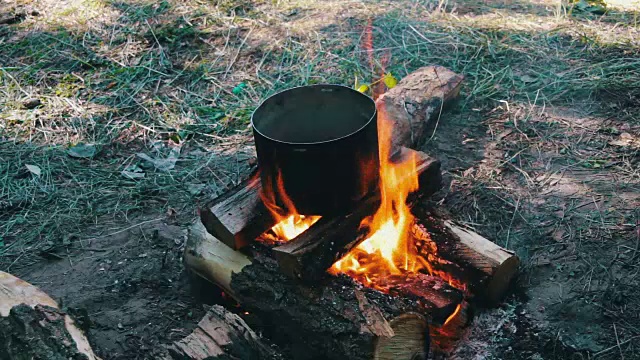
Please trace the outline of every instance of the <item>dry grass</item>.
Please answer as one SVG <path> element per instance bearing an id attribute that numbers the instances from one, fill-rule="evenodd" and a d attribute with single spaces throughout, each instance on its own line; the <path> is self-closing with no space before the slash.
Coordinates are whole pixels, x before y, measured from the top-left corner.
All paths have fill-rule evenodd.
<path id="1" fill-rule="evenodd" d="M 458 111 L 443 123 L 428 147 L 445 160 L 452 186 L 442 202 L 472 226 L 529 259 L 530 289 L 542 290 L 541 279 L 550 279 L 563 288 L 530 303 L 529 311 L 552 304 L 542 320 L 551 320 L 558 329 L 571 329 L 568 312 L 579 303 L 597 313 L 599 352 L 617 340 L 625 344 L 600 355 L 638 354 L 631 339 L 640 334 L 637 297 L 638 205 L 638 147 L 614 145 L 626 133 L 636 137 L 639 131 L 640 73 L 638 9 L 613 7 L 606 16 L 572 12 L 555 1 L 424 1 L 259 1 L 237 0 L 197 1 L 18 1 L 0 8 L 0 14 L 26 13 L 22 20 L 0 29 L 0 269 L 16 270 L 52 256 L 62 257 L 82 246 L 84 240 L 126 225 L 142 213 L 174 211 L 189 219 L 196 204 L 214 195 L 243 176 L 253 153 L 248 125 L 251 111 L 265 96 L 286 87 L 323 82 L 351 84 L 354 78 L 371 79 L 378 77 L 383 58 L 387 69 L 400 78 L 422 65 L 441 64 L 465 75 L 466 81 Z M 361 45 L 365 25 L 372 18 L 376 65 L 372 68 Z M 66 151 L 77 144 L 92 144 L 97 152 L 89 158 L 71 158 Z M 174 167 L 159 167 L 138 154 L 144 153 L 156 159 L 167 159 L 180 152 Z M 42 106 L 26 110 L 24 102 L 37 97 Z M 123 170 L 145 175 L 134 180 L 122 175 Z M 37 175 L 27 165 L 39 167 Z"/>

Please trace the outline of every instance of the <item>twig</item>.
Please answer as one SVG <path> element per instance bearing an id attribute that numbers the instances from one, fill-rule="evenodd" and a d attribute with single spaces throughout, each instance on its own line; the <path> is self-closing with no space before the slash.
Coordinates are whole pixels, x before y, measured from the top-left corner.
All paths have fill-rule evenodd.
<path id="1" fill-rule="evenodd" d="M 167 57 L 162 46 L 156 36 L 147 19 L 145 19 L 145 21 L 157 44 L 164 58 L 166 59 Z"/>
<path id="2" fill-rule="evenodd" d="M 601 351 L 597 353 L 593 354 L 594 359 L 595 358 L 598 356 L 608 352 L 616 348 L 620 348 L 623 345 L 629 342 L 638 338 L 640 338 L 640 335 L 636 335 L 622 342 L 620 342 L 615 345 Z"/>
<path id="3" fill-rule="evenodd" d="M 444 95 L 443 95 L 440 106 L 439 111 L 434 128 L 433 132 L 429 139 L 428 139 L 426 143 L 428 144 L 434 137 L 436 133 L 439 123 L 443 109 L 445 100 Z M 436 77 L 440 82 L 441 87 L 443 83 L 440 79 L 437 71 L 434 67 L 434 71 L 436 75 Z"/>
<path id="4" fill-rule="evenodd" d="M 226 79 L 228 74 L 230 70 L 237 60 L 242 49 L 248 38 L 251 34 L 253 30 L 253 28 L 251 28 L 240 44 L 236 53 L 234 57 L 226 69 L 224 74 L 223 75 L 223 79 Z"/>
<path id="5" fill-rule="evenodd" d="M 624 360 L 624 356 L 621 348 L 619 339 L 616 326 L 614 322 L 613 324 L 614 332 L 618 349 L 620 354 L 621 360 Z"/>
<path id="6" fill-rule="evenodd" d="M 82 241 L 91 241 L 113 236 L 127 231 L 139 226 L 144 225 L 150 223 L 161 221 L 163 217 L 154 219 L 150 220 L 147 220 L 131 226 L 125 228 L 109 234 L 103 235 L 96 237 L 83 240 L 79 240 Z"/>
<path id="7" fill-rule="evenodd" d="M 516 204 L 513 215 L 512 216 L 507 233 L 507 237 L 505 243 L 505 248 L 508 248 L 509 243 L 510 239 L 510 234 L 513 223 L 519 207 L 519 205 L 521 198 L 519 197 L 516 203 Z"/>

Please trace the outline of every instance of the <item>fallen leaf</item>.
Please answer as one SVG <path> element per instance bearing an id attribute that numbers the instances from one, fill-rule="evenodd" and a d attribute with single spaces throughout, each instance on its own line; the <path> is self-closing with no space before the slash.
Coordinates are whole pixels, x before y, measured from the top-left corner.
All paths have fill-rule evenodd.
<path id="1" fill-rule="evenodd" d="M 395 87 L 396 86 L 398 82 L 396 78 L 390 73 L 388 73 L 384 75 L 383 81 L 387 87 L 388 88 L 390 89 Z"/>
<path id="2" fill-rule="evenodd" d="M 187 190 L 188 190 L 190 194 L 195 196 L 201 194 L 204 189 L 207 186 L 204 184 L 191 184 L 187 185 Z"/>
<path id="3" fill-rule="evenodd" d="M 26 164 L 25 166 L 29 172 L 30 172 L 34 175 L 39 176 L 41 175 L 41 168 L 35 165 Z"/>
<path id="4" fill-rule="evenodd" d="M 91 158 L 95 155 L 97 151 L 95 145 L 91 144 L 86 144 L 80 143 L 72 147 L 67 150 L 67 154 L 72 157 L 77 158 Z"/>
<path id="5" fill-rule="evenodd" d="M 632 135 L 632 134 L 625 132 L 623 132 L 619 137 L 618 139 L 610 141 L 610 144 L 613 145 L 624 147 L 629 147 L 640 148 L 640 137 Z"/>
<path id="6" fill-rule="evenodd" d="M 23 104 L 22 104 L 25 109 L 34 109 L 41 106 L 42 104 L 41 100 L 40 100 L 36 98 L 32 98 L 34 99 L 29 99 L 23 102 Z"/>
<path id="7" fill-rule="evenodd" d="M 172 148 L 167 158 L 154 158 L 144 153 L 137 153 L 136 155 L 140 158 L 149 162 L 152 163 L 155 168 L 160 171 L 169 171 L 173 169 L 179 157 L 180 153 L 180 148 Z"/>
<path id="8" fill-rule="evenodd" d="M 562 242 L 564 238 L 566 231 L 563 229 L 557 229 L 552 233 L 552 237 L 555 241 L 560 242 Z"/>
<path id="9" fill-rule="evenodd" d="M 125 177 L 134 180 L 144 178 L 145 176 L 143 169 L 142 169 L 136 165 L 131 165 L 127 167 L 120 173 Z"/>
<path id="10" fill-rule="evenodd" d="M 532 77 L 533 76 L 527 75 L 525 74 L 520 77 L 520 80 L 525 83 L 531 83 L 536 81 L 536 78 Z"/>
<path id="11" fill-rule="evenodd" d="M 358 91 L 362 93 L 364 93 L 368 91 L 369 90 L 369 86 L 365 84 L 361 85 L 357 88 L 357 92 Z"/>

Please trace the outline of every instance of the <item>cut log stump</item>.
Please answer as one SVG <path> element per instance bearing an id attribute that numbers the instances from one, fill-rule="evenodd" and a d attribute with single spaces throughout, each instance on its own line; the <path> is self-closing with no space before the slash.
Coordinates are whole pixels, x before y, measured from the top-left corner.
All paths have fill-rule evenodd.
<path id="1" fill-rule="evenodd" d="M 270 333 L 282 338 L 273 340 L 289 344 L 296 359 L 322 358 L 329 359 L 389 359 L 392 349 L 403 348 L 406 357 L 394 357 L 398 359 L 413 359 L 423 353 L 427 339 L 427 323 L 442 324 L 462 301 L 462 293 L 439 278 L 432 277 L 426 282 L 439 297 L 437 303 L 411 293 L 397 297 L 364 287 L 346 276 L 330 277 L 312 286 L 307 286 L 283 274 L 267 249 L 258 245 L 251 247 L 253 258 L 231 249 L 220 256 L 221 241 L 209 234 L 201 223 L 196 222 L 190 230 L 184 257 L 187 267 L 195 270 L 197 274 L 225 289 L 247 310 L 255 314 L 271 328 Z"/>

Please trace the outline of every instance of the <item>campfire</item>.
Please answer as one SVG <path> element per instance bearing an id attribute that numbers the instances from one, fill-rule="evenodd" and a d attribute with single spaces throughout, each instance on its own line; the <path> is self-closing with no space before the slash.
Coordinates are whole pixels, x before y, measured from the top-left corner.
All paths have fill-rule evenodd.
<path id="1" fill-rule="evenodd" d="M 185 262 L 192 271 L 219 286 L 245 309 L 275 331 L 270 334 L 277 343 L 286 343 L 295 358 L 362 359 L 426 359 L 430 352 L 448 352 L 454 347 L 468 321 L 468 308 L 499 302 L 518 266 L 518 257 L 420 202 L 439 189 L 441 180 L 440 163 L 426 154 L 412 149 L 421 143 L 431 116 L 458 93 L 461 77 L 443 68 L 428 67 L 406 77 L 392 90 L 379 97 L 376 103 L 377 119 L 373 155 L 344 153 L 345 143 L 326 151 L 336 156 L 314 157 L 314 166 L 295 172 L 295 166 L 307 166 L 305 156 L 312 156 L 319 146 L 310 143 L 323 131 L 307 132 L 304 127 L 289 129 L 304 141 L 292 142 L 289 134 L 258 124 L 255 133 L 261 170 L 201 210 L 201 223 L 194 224 L 185 254 Z M 295 113 L 297 104 L 308 100 L 285 93 L 276 96 L 278 106 L 293 106 L 287 111 Z M 349 170 L 352 164 L 366 164 L 336 181 L 342 173 L 331 167 Z M 364 119 L 352 128 L 361 132 L 369 126 Z M 366 105 L 357 105 L 354 114 L 367 111 Z M 347 90 L 326 87 L 329 92 Z M 277 121 L 276 115 L 264 122 Z M 369 135 L 365 148 L 372 144 Z M 340 117 L 338 112 L 326 117 Z"/>

